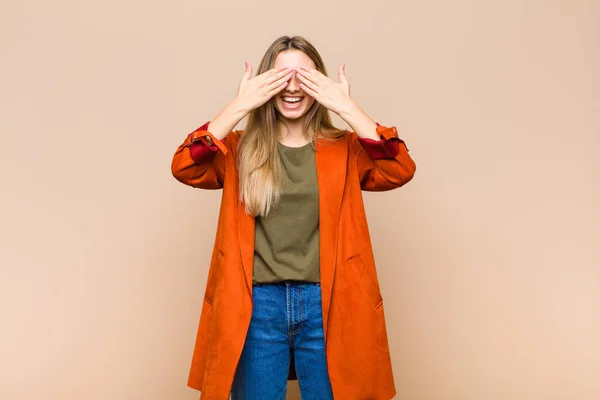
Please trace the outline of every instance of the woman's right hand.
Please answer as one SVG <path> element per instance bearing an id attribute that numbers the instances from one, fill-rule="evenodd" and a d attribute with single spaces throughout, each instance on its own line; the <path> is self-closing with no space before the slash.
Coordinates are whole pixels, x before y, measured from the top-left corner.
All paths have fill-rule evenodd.
<path id="1" fill-rule="evenodd" d="M 220 113 L 211 120 L 207 129 L 215 138 L 220 140 L 226 137 L 243 118 L 251 111 L 267 102 L 267 101 L 286 87 L 289 79 L 293 76 L 294 69 L 284 67 L 276 69 L 274 68 L 251 79 L 252 69 L 250 63 L 246 62 L 246 70 L 239 85 L 238 93 L 234 100 L 227 105 Z M 208 136 L 207 139 L 209 145 L 212 141 Z"/>
<path id="2" fill-rule="evenodd" d="M 248 112 L 263 105 L 271 98 L 283 90 L 287 85 L 290 78 L 292 77 L 294 70 L 287 67 L 273 68 L 258 76 L 251 78 L 252 74 L 252 67 L 249 62 L 245 62 L 246 70 L 240 82 L 236 99 L 238 103 L 242 105 Z"/>

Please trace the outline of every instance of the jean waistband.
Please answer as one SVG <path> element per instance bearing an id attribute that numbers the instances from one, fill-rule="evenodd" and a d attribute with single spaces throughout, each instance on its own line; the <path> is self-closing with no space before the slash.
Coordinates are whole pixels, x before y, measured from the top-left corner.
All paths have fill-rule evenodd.
<path id="1" fill-rule="evenodd" d="M 313 285 L 320 286 L 320 282 L 312 282 L 296 280 L 287 280 L 283 281 L 280 281 L 263 283 L 253 282 L 252 285 L 255 286 L 280 285 L 282 286 L 287 285 Z"/>

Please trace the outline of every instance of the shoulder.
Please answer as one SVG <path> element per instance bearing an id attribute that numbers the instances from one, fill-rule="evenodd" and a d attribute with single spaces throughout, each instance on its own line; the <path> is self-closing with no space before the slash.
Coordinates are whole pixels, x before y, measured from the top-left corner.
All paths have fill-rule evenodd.
<path id="1" fill-rule="evenodd" d="M 361 147 L 358 134 L 354 131 L 350 130 L 344 130 L 340 136 L 340 140 L 346 142 L 350 149 L 360 148 Z"/>
<path id="2" fill-rule="evenodd" d="M 225 142 L 226 146 L 231 148 L 234 149 L 236 148 L 240 138 L 243 133 L 243 130 L 232 130 L 225 138 Z"/>
<path id="3" fill-rule="evenodd" d="M 336 129 L 322 130 L 318 136 L 325 139 L 329 141 L 333 141 L 352 142 L 357 136 L 355 132 L 345 129 L 340 129 L 334 128 Z"/>
<path id="4" fill-rule="evenodd" d="M 351 130 L 345 129 L 337 129 L 335 130 L 325 131 L 321 131 L 317 138 L 320 142 L 325 144 L 329 143 L 329 145 L 335 144 L 337 146 L 344 146 L 353 149 L 355 144 L 359 143 L 357 133 Z"/>
<path id="5" fill-rule="evenodd" d="M 232 130 L 227 137 L 231 137 L 234 140 L 239 140 L 240 137 L 244 132 L 243 128 L 242 130 Z"/>

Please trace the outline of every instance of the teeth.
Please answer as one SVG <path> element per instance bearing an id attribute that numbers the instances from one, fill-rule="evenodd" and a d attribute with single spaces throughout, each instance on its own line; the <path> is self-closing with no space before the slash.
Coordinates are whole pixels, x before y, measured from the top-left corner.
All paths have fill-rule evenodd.
<path id="1" fill-rule="evenodd" d="M 302 100 L 302 98 L 300 97 L 284 97 L 283 100 L 287 102 L 298 102 Z"/>

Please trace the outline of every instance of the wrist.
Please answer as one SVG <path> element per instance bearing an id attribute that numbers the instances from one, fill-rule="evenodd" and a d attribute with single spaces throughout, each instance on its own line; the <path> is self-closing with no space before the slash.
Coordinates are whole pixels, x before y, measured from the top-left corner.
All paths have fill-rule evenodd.
<path id="1" fill-rule="evenodd" d="M 352 120 L 355 116 L 362 112 L 362 111 L 355 102 L 351 99 L 348 100 L 348 101 L 343 104 L 340 108 L 339 112 L 337 114 L 343 119 L 347 122 L 349 121 L 347 120 Z"/>
<path id="2" fill-rule="evenodd" d="M 233 114 L 240 117 L 240 120 L 248 114 L 251 110 L 252 109 L 245 104 L 244 103 L 242 99 L 236 96 L 233 101 L 229 104 L 229 106 Z"/>
<path id="3" fill-rule="evenodd" d="M 379 135 L 377 132 L 377 123 L 370 118 L 354 101 L 350 101 L 344 106 L 343 111 L 340 112 L 340 117 L 355 131 L 359 138 L 378 140 L 380 139 Z"/>

